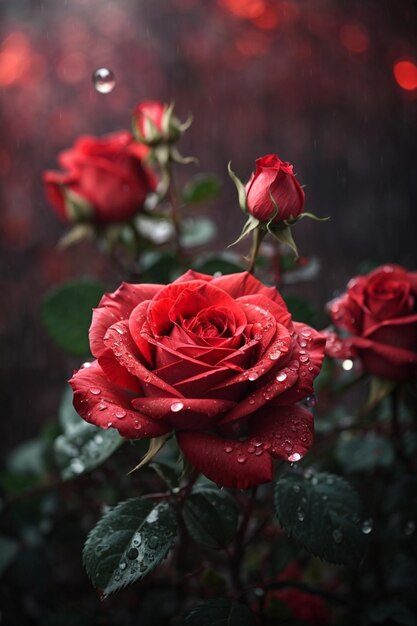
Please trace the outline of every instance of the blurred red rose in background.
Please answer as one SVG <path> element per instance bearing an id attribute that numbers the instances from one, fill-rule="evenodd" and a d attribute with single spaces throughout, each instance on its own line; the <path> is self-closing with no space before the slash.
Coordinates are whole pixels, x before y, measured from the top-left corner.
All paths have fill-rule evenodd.
<path id="1" fill-rule="evenodd" d="M 349 282 L 346 293 L 329 303 L 328 308 L 335 326 L 349 332 L 350 337 L 334 339 L 334 335 L 326 347 L 326 352 L 332 357 L 359 356 L 365 369 L 375 376 L 392 380 L 404 380 L 417 375 L 417 272 L 408 272 L 398 265 L 384 265 L 363 276 L 356 277 Z"/>
<path id="2" fill-rule="evenodd" d="M 305 195 L 293 172 L 293 166 L 287 162 L 281 161 L 278 156 L 272 154 L 256 159 L 256 169 L 246 186 L 246 199 L 248 212 L 260 221 L 268 221 L 272 219 L 273 223 L 278 223 L 291 218 L 296 218 L 304 211 Z"/>
<path id="3" fill-rule="evenodd" d="M 324 352 L 325 338 L 307 325 L 293 322 L 284 302 L 275 288 L 265 286 L 247 272 L 215 277 L 189 271 L 170 285 L 140 284 L 123 284 L 115 293 L 104 295 L 93 315 L 90 336 L 91 351 L 97 360 L 77 372 L 70 382 L 74 391 L 74 407 L 84 419 L 103 428 L 115 427 L 126 438 L 158 437 L 174 431 L 180 448 L 191 464 L 217 484 L 229 487 L 246 488 L 272 479 L 272 457 L 297 462 L 309 449 L 313 436 L 313 416 L 296 403 L 312 393 L 314 380 L 320 370 Z"/>
<path id="4" fill-rule="evenodd" d="M 156 184 L 154 175 L 144 164 L 142 160 L 147 153 L 147 148 L 135 142 L 131 134 L 125 130 L 100 138 L 89 136 L 81 136 L 71 149 L 60 152 L 59 162 L 66 172 L 46 171 L 43 176 L 47 198 L 59 216 L 66 222 L 74 222 L 91 221 L 99 223 L 118 222 L 128 220 L 141 210 L 149 192 L 155 190 Z"/>
<path id="5" fill-rule="evenodd" d="M 143 101 L 136 106 L 133 115 L 133 127 L 139 141 L 151 146 L 159 144 L 161 142 L 173 142 L 180 138 L 181 132 L 181 125 L 179 121 L 173 114 L 173 106 L 157 101 Z"/>

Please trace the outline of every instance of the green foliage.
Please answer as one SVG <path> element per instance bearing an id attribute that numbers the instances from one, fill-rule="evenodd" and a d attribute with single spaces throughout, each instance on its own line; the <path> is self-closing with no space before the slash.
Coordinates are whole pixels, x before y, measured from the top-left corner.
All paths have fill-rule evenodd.
<path id="1" fill-rule="evenodd" d="M 216 175 L 207 173 L 201 173 L 193 177 L 184 187 L 182 193 L 183 200 L 188 204 L 195 204 L 215 199 L 219 194 L 221 187 L 221 181 Z"/>
<path id="2" fill-rule="evenodd" d="M 211 255 L 208 255 L 199 261 L 197 260 L 193 265 L 194 269 L 203 273 L 212 275 L 219 271 L 222 275 L 240 272 L 245 270 L 239 262 L 240 256 L 235 254 L 226 252 L 224 253 L 219 252 Z"/>
<path id="3" fill-rule="evenodd" d="M 313 308 L 307 300 L 294 295 L 286 295 L 284 299 L 288 309 L 292 316 L 294 321 L 301 322 L 305 323 L 314 327 L 316 319 L 316 314 Z"/>
<path id="4" fill-rule="evenodd" d="M 74 356 L 85 357 L 90 354 L 88 338 L 88 332 L 91 322 L 92 310 L 98 303 L 104 291 L 103 285 L 95 281 L 85 279 L 68 282 L 50 292 L 44 297 L 41 307 L 41 320 L 50 338 L 62 349 L 69 354 Z"/>
<path id="5" fill-rule="evenodd" d="M 364 556 L 366 545 L 366 537 L 360 528 L 361 506 L 358 496 L 351 486 L 340 477 L 327 473 L 317 473 L 310 479 L 298 473 L 288 473 L 281 476 L 276 482 L 274 503 L 276 513 L 281 525 L 287 533 L 311 553 L 332 563 L 358 566 Z"/>
<path id="6" fill-rule="evenodd" d="M 212 600 L 199 604 L 189 613 L 184 622 L 184 626 L 256 626 L 256 621 L 253 615 L 245 605 L 228 599 L 212 599 Z"/>
<path id="7" fill-rule="evenodd" d="M 185 248 L 191 248 L 203 245 L 213 240 L 217 233 L 215 224 L 209 217 L 200 217 L 196 218 L 188 218 L 182 221 L 182 226 L 181 245 Z"/>
<path id="8" fill-rule="evenodd" d="M 188 531 L 195 541 L 208 548 L 215 549 L 220 549 L 226 547 L 233 538 L 236 532 L 238 519 L 238 509 L 236 503 L 229 493 L 217 489 L 201 488 L 196 489 L 186 500 L 184 508 L 184 518 Z"/>
<path id="9" fill-rule="evenodd" d="M 0 577 L 4 572 L 14 560 L 19 550 L 19 546 L 18 542 L 4 535 L 0 535 Z"/>
<path id="10" fill-rule="evenodd" d="M 177 468 L 172 465 L 166 463 L 158 462 L 153 462 L 149 464 L 149 467 L 153 469 L 164 482 L 167 486 L 170 491 L 178 489 L 180 479 L 180 475 Z"/>
<path id="11" fill-rule="evenodd" d="M 85 473 L 99 466 L 119 448 L 124 441 L 115 429 L 104 430 L 86 422 L 78 415 L 72 405 L 72 390 L 67 388 L 60 406 L 59 419 L 64 432 L 55 441 L 54 448 L 56 461 L 60 469 L 62 477 L 66 480 Z"/>
<path id="12" fill-rule="evenodd" d="M 335 454 L 336 458 L 343 468 L 348 473 L 359 472 L 363 471 L 370 472 L 379 467 L 388 467 L 394 462 L 394 450 L 390 442 L 385 438 L 372 432 L 355 435 L 345 433 L 340 437 L 336 447 Z"/>
<path id="13" fill-rule="evenodd" d="M 173 513 L 168 504 L 154 502 L 149 499 L 134 498 L 121 503 L 106 513 L 90 533 L 84 547 L 83 556 L 84 565 L 93 585 L 101 591 L 104 597 L 142 578 L 156 567 L 166 556 L 176 535 L 176 521 Z"/>

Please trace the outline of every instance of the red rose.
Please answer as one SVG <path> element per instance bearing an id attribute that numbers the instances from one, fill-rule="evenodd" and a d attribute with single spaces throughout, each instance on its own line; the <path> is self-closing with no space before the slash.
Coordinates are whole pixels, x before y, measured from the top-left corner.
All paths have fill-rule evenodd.
<path id="1" fill-rule="evenodd" d="M 97 360 L 77 372 L 70 382 L 74 391 L 74 406 L 84 419 L 103 428 L 115 427 L 126 438 L 154 438 L 175 431 L 178 444 L 187 459 L 208 478 L 223 486 L 243 488 L 269 481 L 272 476 L 272 457 L 295 461 L 300 459 L 310 447 L 313 435 L 313 416 L 295 403 L 312 393 L 314 379 L 319 372 L 323 357 L 325 340 L 319 333 L 304 324 L 293 322 L 284 302 L 274 287 L 265 286 L 247 272 L 217 277 L 189 271 L 170 285 L 124 284 L 114 293 L 104 295 L 93 315 L 90 336 L 91 351 Z"/>
<path id="2" fill-rule="evenodd" d="M 399 266 L 387 265 L 376 269 L 367 275 L 354 278 L 349 282 L 346 293 L 329 303 L 329 310 L 333 321 L 336 326 L 348 331 L 350 335 L 347 339 L 338 339 L 339 350 L 334 350 L 334 340 L 325 349 L 330 356 L 337 357 L 341 354 L 344 358 L 349 350 L 351 356 L 358 355 L 367 371 L 378 377 L 394 380 L 405 380 L 416 375 L 417 371 L 417 273 L 407 271 Z"/>
<path id="3" fill-rule="evenodd" d="M 181 133 L 180 123 L 172 113 L 172 107 L 164 103 L 157 101 L 142 101 L 135 109 L 133 115 L 133 122 L 139 141 L 149 145 L 156 145 L 162 141 L 169 142 L 175 141 L 180 137 Z"/>
<path id="4" fill-rule="evenodd" d="M 87 136 L 80 137 L 71 149 L 61 152 L 59 156 L 59 164 L 68 171 L 62 172 L 48 171 L 44 173 L 43 178 L 48 199 L 60 217 L 66 222 L 83 221 L 94 221 L 98 223 L 119 222 L 129 219 L 141 209 L 148 193 L 155 189 L 155 177 L 144 165 L 142 161 L 147 149 L 134 141 L 132 135 L 126 131 L 121 131 L 102 138 Z"/>
<path id="5" fill-rule="evenodd" d="M 267 155 L 256 160 L 256 170 L 246 186 L 246 203 L 248 212 L 260 221 L 265 222 L 273 219 L 273 223 L 278 223 L 291 218 L 296 218 L 304 211 L 305 195 L 293 172 L 293 166 L 286 162 L 282 162 L 277 155 Z"/>

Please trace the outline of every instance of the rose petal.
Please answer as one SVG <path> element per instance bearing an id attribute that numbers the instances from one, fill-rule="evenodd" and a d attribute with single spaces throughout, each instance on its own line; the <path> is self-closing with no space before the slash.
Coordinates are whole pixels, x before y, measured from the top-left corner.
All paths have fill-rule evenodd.
<path id="1" fill-rule="evenodd" d="M 171 427 L 162 421 L 156 421 L 131 409 L 131 396 L 108 380 L 97 361 L 93 361 L 89 367 L 82 368 L 76 372 L 69 382 L 74 392 L 74 406 L 78 413 L 88 422 L 105 429 L 112 427 L 117 429 L 123 437 L 135 439 L 139 438 L 158 437 L 170 431 Z"/>
<path id="2" fill-rule="evenodd" d="M 312 414 L 298 405 L 273 407 L 273 400 L 270 405 L 265 406 L 258 412 L 251 415 L 249 424 L 250 442 L 256 447 L 262 447 L 275 457 L 290 461 L 299 461 L 311 447 L 314 434 L 314 422 Z"/>
<path id="3" fill-rule="evenodd" d="M 263 451 L 260 455 L 251 454 L 248 450 L 248 443 L 219 438 L 213 435 L 202 433 L 183 431 L 176 434 L 178 444 L 186 458 L 193 466 L 216 484 L 230 488 L 244 489 L 270 481 L 273 474 L 273 466 L 271 456 Z"/>
<path id="4" fill-rule="evenodd" d="M 375 376 L 389 380 L 396 380 L 400 381 L 417 377 L 417 353 L 398 347 L 377 342 L 370 339 L 358 337 L 352 338 L 352 345 L 356 349 L 365 369 Z"/>
<path id="5" fill-rule="evenodd" d="M 154 396 L 156 395 L 166 397 L 181 395 L 175 389 L 160 379 L 152 372 L 147 369 L 137 358 L 137 348 L 130 335 L 127 322 L 123 321 L 115 324 L 108 329 L 104 338 L 104 342 L 107 348 L 112 351 L 120 365 L 126 368 L 129 373 L 138 378 L 142 388 L 143 392 L 146 396 Z"/>
<path id="6" fill-rule="evenodd" d="M 275 302 L 286 310 L 287 308 L 284 301 L 278 292 L 274 287 L 267 287 L 248 272 L 239 272 L 241 273 L 229 274 L 212 279 L 212 285 L 220 288 L 227 292 L 231 297 L 236 299 L 250 294 L 261 295 Z"/>
<path id="7" fill-rule="evenodd" d="M 89 332 L 90 346 L 92 354 L 97 358 L 105 351 L 106 347 L 103 341 L 105 335 L 109 327 L 113 325 L 116 321 L 128 319 L 133 309 L 142 301 L 150 300 L 161 289 L 161 285 L 149 284 L 136 285 L 127 283 L 122 283 L 120 287 L 113 293 L 107 293 L 103 295 L 98 305 L 93 311 L 92 323 Z"/>
<path id="8" fill-rule="evenodd" d="M 197 430 L 213 428 L 221 417 L 235 404 L 232 402 L 221 400 L 209 400 L 205 398 L 175 398 L 137 398 L 132 401 L 132 405 L 140 412 L 154 419 L 163 419 L 166 423 L 170 423 L 173 427 L 178 429 Z"/>

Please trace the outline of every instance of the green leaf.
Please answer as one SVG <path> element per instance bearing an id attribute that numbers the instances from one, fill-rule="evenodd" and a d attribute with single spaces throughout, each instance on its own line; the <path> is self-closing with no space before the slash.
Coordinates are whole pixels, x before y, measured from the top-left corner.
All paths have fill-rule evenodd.
<path id="1" fill-rule="evenodd" d="M 373 432 L 356 435 L 345 433 L 339 438 L 335 453 L 336 458 L 347 473 L 358 472 L 364 471 L 369 472 L 379 467 L 388 467 L 393 463 L 395 456 L 393 448 L 390 442 L 383 437 Z"/>
<path id="2" fill-rule="evenodd" d="M 212 219 L 200 217 L 202 218 L 190 218 L 183 220 L 182 225 L 181 243 L 184 248 L 189 248 L 203 245 L 213 240 L 216 235 L 216 227 Z"/>
<path id="3" fill-rule="evenodd" d="M 298 473 L 288 473 L 281 476 L 276 482 L 274 503 L 277 517 L 285 531 L 312 554 L 332 563 L 358 566 L 364 556 L 367 540 L 360 527 L 361 505 L 357 494 L 349 484 L 339 477 L 328 473 L 314 474 L 310 480 Z"/>
<path id="4" fill-rule="evenodd" d="M 275 227 L 269 224 L 268 223 L 267 228 L 269 233 L 276 239 L 281 243 L 290 247 L 293 251 L 296 257 L 298 257 L 298 252 L 297 247 L 293 238 L 290 226 L 282 227 L 283 226 Z"/>
<path id="5" fill-rule="evenodd" d="M 118 435 L 117 430 L 113 429 L 105 430 L 84 421 L 75 410 L 72 404 L 73 391 L 68 386 L 63 395 L 59 410 L 59 421 L 64 433 L 55 440 L 54 447 L 55 459 L 60 469 L 63 480 L 67 480 L 88 472 L 102 464 L 109 457 L 126 441 Z"/>
<path id="6" fill-rule="evenodd" d="M 44 297 L 41 307 L 41 320 L 50 338 L 61 348 L 69 354 L 76 356 L 84 357 L 90 354 L 88 336 L 88 332 L 91 322 L 92 310 L 98 303 L 104 291 L 104 287 L 100 283 L 90 280 L 80 280 L 66 283 L 50 292 Z"/>
<path id="7" fill-rule="evenodd" d="M 228 248 L 235 245 L 241 241 L 248 236 L 249 236 L 252 231 L 259 227 L 260 223 L 256 218 L 250 215 L 245 223 L 239 236 L 233 243 L 229 244 Z"/>
<path id="8" fill-rule="evenodd" d="M 238 509 L 235 501 L 227 492 L 214 489 L 204 488 L 198 488 L 190 495 L 185 504 L 184 511 L 184 520 L 190 534 L 196 542 L 208 548 L 215 549 L 220 549 L 226 547 L 233 538 L 236 532 L 238 520 Z"/>
<path id="9" fill-rule="evenodd" d="M 151 251 L 142 255 L 140 260 L 141 266 L 141 274 L 140 278 L 141 282 L 158 283 L 167 283 L 171 281 L 172 270 L 176 268 L 176 259 L 173 253 L 167 252 L 162 253 L 155 251 Z"/>
<path id="10" fill-rule="evenodd" d="M 256 626 L 256 621 L 254 616 L 246 606 L 242 604 L 229 599 L 213 599 L 206 602 L 199 604 L 192 609 L 185 619 L 183 626 Z"/>
<path id="11" fill-rule="evenodd" d="M 219 272 L 223 275 L 245 271 L 240 262 L 240 256 L 230 252 L 226 252 L 222 253 L 220 252 L 208 255 L 202 260 L 198 260 L 194 265 L 194 269 L 200 272 L 212 275 Z"/>
<path id="12" fill-rule="evenodd" d="M 180 474 L 177 470 L 177 468 L 172 465 L 168 465 L 167 463 L 157 462 L 153 462 L 148 466 L 151 467 L 166 484 L 170 491 L 177 489 L 180 481 Z"/>
<path id="13" fill-rule="evenodd" d="M 316 326 L 316 314 L 314 310 L 310 304 L 306 299 L 296 296 L 292 295 L 284 296 L 284 299 L 288 309 L 292 316 L 294 321 L 301 322 L 305 323 L 311 326 Z"/>
<path id="14" fill-rule="evenodd" d="M 55 458 L 61 472 L 62 477 L 65 481 L 85 473 L 99 466 L 115 452 L 120 447 L 124 441 L 115 429 L 104 430 L 93 425 L 86 423 L 80 417 L 80 422 L 77 427 L 73 428 L 57 438 L 54 445 Z"/>
<path id="15" fill-rule="evenodd" d="M 0 577 L 4 572 L 14 560 L 16 556 L 19 551 L 19 545 L 17 541 L 4 535 L 0 535 Z"/>
<path id="16" fill-rule="evenodd" d="M 182 193 L 183 201 L 189 204 L 194 204 L 211 200 L 217 197 L 221 188 L 221 181 L 215 174 L 203 173 L 195 176 L 184 186 Z"/>
<path id="17" fill-rule="evenodd" d="M 94 586 L 102 591 L 104 597 L 142 578 L 156 567 L 167 555 L 176 534 L 176 523 L 174 514 L 166 503 L 158 503 L 139 498 L 134 498 L 121 503 L 105 514 L 89 535 L 83 550 L 83 563 Z"/>

